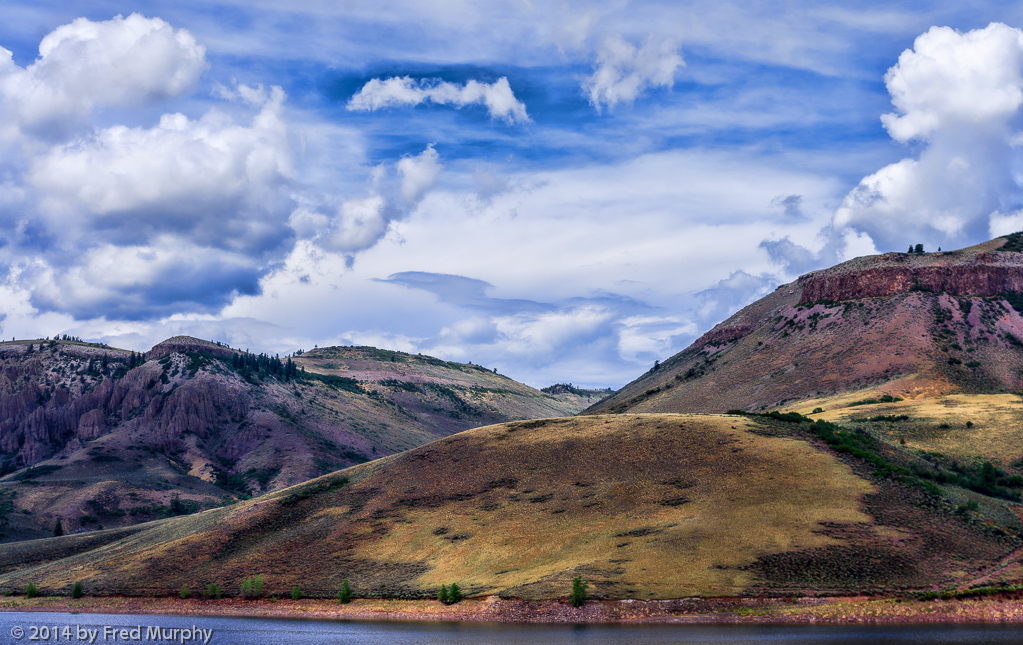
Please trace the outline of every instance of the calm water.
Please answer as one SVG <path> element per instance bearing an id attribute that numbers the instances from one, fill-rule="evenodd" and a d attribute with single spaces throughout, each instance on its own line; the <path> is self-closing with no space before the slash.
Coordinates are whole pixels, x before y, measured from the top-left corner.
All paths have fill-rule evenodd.
<path id="1" fill-rule="evenodd" d="M 243 644 L 250 645 L 345 643 L 376 645 L 401 643 L 428 644 L 519 645 L 537 643 L 567 643 L 584 645 L 692 643 L 697 644 L 722 643 L 732 645 L 838 644 L 849 645 L 889 643 L 930 644 L 1006 644 L 1023 642 L 1023 626 L 980 625 L 956 626 L 772 626 L 678 625 L 521 625 L 469 623 L 325 621 L 130 615 L 0 612 L 0 643 L 88 643 L 91 637 L 93 643 L 203 643 L 208 635 L 210 644 L 223 645 Z"/>

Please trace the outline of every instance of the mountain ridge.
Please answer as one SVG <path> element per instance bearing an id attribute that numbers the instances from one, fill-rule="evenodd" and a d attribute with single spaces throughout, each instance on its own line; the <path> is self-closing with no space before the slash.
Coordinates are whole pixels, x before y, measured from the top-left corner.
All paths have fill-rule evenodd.
<path id="1" fill-rule="evenodd" d="M 1011 236 L 959 251 L 931 253 L 890 253 L 859 258 L 802 276 L 742 309 L 704 334 L 691 345 L 588 409 L 585 413 L 637 411 L 644 412 L 721 412 L 731 409 L 760 410 L 775 408 L 800 400 L 880 387 L 890 394 L 909 397 L 953 392 L 992 393 L 1023 390 L 1023 342 L 1023 296 L 1023 258 Z"/>
<path id="2" fill-rule="evenodd" d="M 244 496 L 292 485 L 340 468 L 410 448 L 464 429 L 506 420 L 572 414 L 596 399 L 551 396 L 482 367 L 366 347 L 321 348 L 283 358 L 239 351 L 218 343 L 178 335 L 156 345 L 144 355 L 99 344 L 65 340 L 25 340 L 0 342 L 0 496 L 15 494 L 14 506 L 2 516 L 10 525 L 8 538 L 51 535 L 58 518 L 67 532 L 123 525 L 214 506 Z"/>

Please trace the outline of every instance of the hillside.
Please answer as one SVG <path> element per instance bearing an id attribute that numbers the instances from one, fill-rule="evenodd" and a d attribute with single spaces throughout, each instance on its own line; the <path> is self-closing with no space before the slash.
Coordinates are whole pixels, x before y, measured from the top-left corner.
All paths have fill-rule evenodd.
<path id="1" fill-rule="evenodd" d="M 441 584 L 456 582 L 469 593 L 541 599 L 566 595 L 572 577 L 585 576 L 595 597 L 668 598 L 931 588 L 936 585 L 966 584 L 987 574 L 1014 575 L 1021 520 L 998 500 L 950 486 L 930 494 L 906 477 L 903 484 L 847 452 L 832 452 L 825 444 L 825 426 L 763 417 L 655 414 L 594 416 L 509 423 L 476 429 L 238 504 L 145 527 L 130 536 L 111 536 L 107 545 L 79 544 L 88 536 L 66 536 L 16 545 L 22 568 L 0 575 L 0 589 L 22 589 L 30 580 L 46 591 L 66 593 L 73 581 L 84 580 L 87 594 L 173 594 L 184 583 L 197 590 L 217 581 L 233 596 L 245 577 L 264 574 L 267 594 L 282 594 L 298 583 L 307 595 L 332 597 L 345 577 L 360 596 L 433 597 Z M 870 452 L 894 467 L 901 463 L 924 472 L 927 462 L 895 444 L 870 444 Z M 981 501 L 981 512 L 958 510 L 948 494 Z M 838 431 L 843 441 L 867 443 Z"/>
<path id="2" fill-rule="evenodd" d="M 761 410 L 791 405 L 799 401 L 874 388 L 904 398 L 962 393 L 993 393 L 1023 391 L 1023 245 L 1020 233 L 967 249 L 941 253 L 891 253 L 860 258 L 798 278 L 717 325 L 687 348 L 587 410 L 592 413 L 619 412 L 722 412 L 730 409 Z"/>
<path id="3" fill-rule="evenodd" d="M 588 403 L 548 395 L 478 366 L 367 348 L 322 348 L 287 360 L 249 354 L 215 343 L 177 336 L 157 345 L 146 355 L 70 340 L 0 342 L 0 527 L 6 540 L 51 536 L 58 517 L 65 532 L 117 527 L 218 506 L 228 501 L 288 486 L 341 468 L 414 447 L 458 431 L 502 421 L 573 414 Z"/>

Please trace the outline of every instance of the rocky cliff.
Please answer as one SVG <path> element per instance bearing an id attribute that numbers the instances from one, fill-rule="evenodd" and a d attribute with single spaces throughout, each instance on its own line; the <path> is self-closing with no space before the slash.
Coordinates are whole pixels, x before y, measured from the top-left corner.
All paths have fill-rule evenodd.
<path id="1" fill-rule="evenodd" d="M 1008 292 L 1015 293 L 1023 292 L 1023 253 L 980 250 L 964 250 L 954 252 L 926 254 L 892 253 L 856 259 L 826 270 L 819 271 L 800 277 L 796 283 L 801 291 L 800 304 L 891 296 L 915 290 L 945 293 L 956 296 L 971 296 L 988 297 Z"/>

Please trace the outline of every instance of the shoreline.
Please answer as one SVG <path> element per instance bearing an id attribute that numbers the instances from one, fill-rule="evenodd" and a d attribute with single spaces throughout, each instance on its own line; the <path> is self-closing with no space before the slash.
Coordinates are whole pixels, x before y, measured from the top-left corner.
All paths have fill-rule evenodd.
<path id="1" fill-rule="evenodd" d="M 0 600 L 0 611 L 49 612 L 73 614 L 148 614 L 152 615 L 323 620 L 491 622 L 495 623 L 666 624 L 802 624 L 1023 623 L 1023 599 L 995 597 L 949 600 L 921 600 L 898 598 L 845 597 L 788 599 L 778 598 L 643 600 L 591 600 L 579 609 L 562 600 L 530 601 L 491 597 L 467 599 L 452 606 L 429 600 L 357 599 L 347 605 L 324 599 L 199 600 L 170 597 L 85 597 L 77 600 L 64 597 L 5 597 Z"/>

